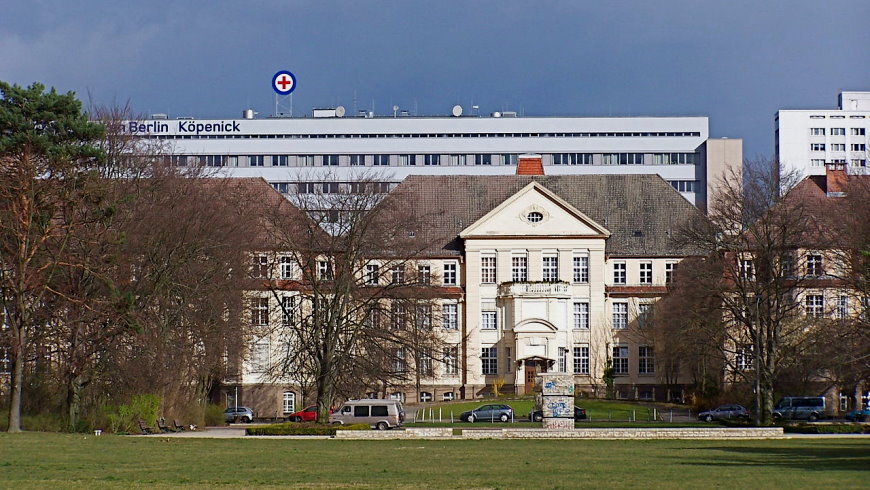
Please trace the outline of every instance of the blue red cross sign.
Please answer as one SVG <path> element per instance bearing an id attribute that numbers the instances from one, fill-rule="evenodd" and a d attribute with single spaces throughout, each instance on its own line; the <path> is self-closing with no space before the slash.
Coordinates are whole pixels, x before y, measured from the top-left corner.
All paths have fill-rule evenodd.
<path id="1" fill-rule="evenodd" d="M 289 71 L 285 70 L 276 72 L 272 79 L 272 86 L 275 92 L 280 95 L 287 95 L 291 93 L 295 90 L 297 84 L 295 75 Z"/>

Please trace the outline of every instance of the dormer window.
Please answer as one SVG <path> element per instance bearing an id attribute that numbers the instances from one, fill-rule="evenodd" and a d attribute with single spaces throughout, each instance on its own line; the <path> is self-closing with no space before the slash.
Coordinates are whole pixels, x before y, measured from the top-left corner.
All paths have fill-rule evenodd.
<path id="1" fill-rule="evenodd" d="M 538 223 L 542 221 L 543 219 L 543 214 L 540 212 L 536 211 L 532 211 L 527 214 L 526 218 L 528 222 L 533 223 Z"/>

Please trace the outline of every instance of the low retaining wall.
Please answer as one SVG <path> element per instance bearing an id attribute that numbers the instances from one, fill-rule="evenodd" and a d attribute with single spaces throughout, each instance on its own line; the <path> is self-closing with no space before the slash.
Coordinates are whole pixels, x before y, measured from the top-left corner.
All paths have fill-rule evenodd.
<path id="1" fill-rule="evenodd" d="M 769 439 L 785 437 L 781 427 L 768 427 L 766 428 L 597 428 L 566 430 L 554 430 L 531 428 L 479 429 L 463 429 L 460 436 L 453 437 L 453 428 L 409 428 L 405 430 L 373 431 L 356 431 L 352 430 L 338 431 L 335 437 L 339 439 L 509 439 L 589 439 L 608 440 L 631 439 Z"/>

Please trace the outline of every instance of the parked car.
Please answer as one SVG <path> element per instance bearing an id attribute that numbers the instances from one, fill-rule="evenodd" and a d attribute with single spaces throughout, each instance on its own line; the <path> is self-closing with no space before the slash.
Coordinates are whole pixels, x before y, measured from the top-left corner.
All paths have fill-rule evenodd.
<path id="1" fill-rule="evenodd" d="M 310 406 L 301 410 L 291 413 L 287 415 L 287 419 L 294 422 L 305 422 L 316 421 L 317 417 L 317 406 Z"/>
<path id="2" fill-rule="evenodd" d="M 845 414 L 845 419 L 855 422 L 861 422 L 865 421 L 870 420 L 870 404 L 862 409 L 857 409 L 849 412 Z"/>
<path id="3" fill-rule="evenodd" d="M 237 418 L 240 422 L 248 423 L 252 422 L 254 418 L 254 414 L 251 408 L 243 406 L 233 407 L 228 408 L 224 411 L 225 421 L 229 423 L 230 422 L 235 422 Z"/>
<path id="4" fill-rule="evenodd" d="M 587 419 L 587 414 L 585 409 L 575 406 L 574 407 L 574 420 L 576 421 L 583 420 Z M 539 422 L 543 420 L 543 410 L 535 410 L 530 413 L 529 419 L 535 422 Z"/>
<path id="5" fill-rule="evenodd" d="M 710 422 L 714 420 L 731 419 L 735 419 L 748 420 L 750 417 L 749 411 L 743 406 L 734 404 L 720 406 L 712 410 L 701 412 L 698 415 L 699 420 Z"/>
<path id="6" fill-rule="evenodd" d="M 815 396 L 811 397 L 783 397 L 776 404 L 772 415 L 775 420 L 790 419 L 805 419 L 810 422 L 829 417 L 826 407 L 825 398 L 821 396 Z"/>
<path id="7" fill-rule="evenodd" d="M 462 412 L 459 417 L 461 421 L 471 422 L 480 421 L 496 421 L 507 422 L 513 420 L 513 410 L 510 406 L 503 404 L 487 404 L 469 411 Z"/>
<path id="8" fill-rule="evenodd" d="M 401 403 L 397 400 L 373 399 L 365 399 L 361 400 L 351 400 L 346 402 L 336 411 L 330 414 L 329 421 L 334 424 L 346 424 L 367 423 L 373 428 L 380 430 L 386 430 L 401 426 L 405 418 L 405 413 Z"/>

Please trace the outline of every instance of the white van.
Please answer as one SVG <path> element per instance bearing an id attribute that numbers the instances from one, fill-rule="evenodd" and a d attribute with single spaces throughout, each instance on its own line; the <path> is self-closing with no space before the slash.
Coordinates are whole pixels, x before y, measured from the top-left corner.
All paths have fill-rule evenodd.
<path id="1" fill-rule="evenodd" d="M 351 400 L 346 402 L 336 411 L 331 414 L 329 418 L 330 423 L 347 424 L 366 423 L 379 430 L 384 430 L 401 426 L 404 420 L 405 413 L 401 404 L 398 400 L 368 399 L 364 400 Z"/>

